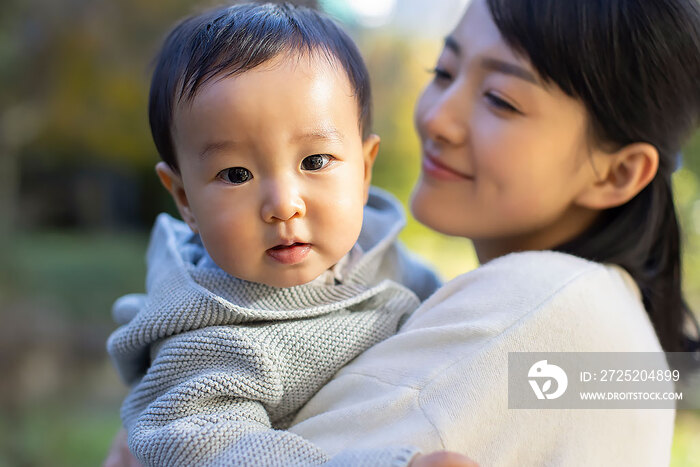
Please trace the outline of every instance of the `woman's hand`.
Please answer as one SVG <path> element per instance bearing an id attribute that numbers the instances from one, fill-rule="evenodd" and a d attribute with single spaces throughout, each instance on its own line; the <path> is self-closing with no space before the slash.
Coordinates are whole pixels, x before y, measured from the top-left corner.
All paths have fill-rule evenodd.
<path id="1" fill-rule="evenodd" d="M 127 440 L 127 432 L 122 428 L 117 434 L 113 442 L 107 457 L 103 463 L 103 467 L 143 467 L 141 463 L 133 456 L 128 447 Z"/>
<path id="2" fill-rule="evenodd" d="M 467 457 L 459 453 L 447 451 L 439 451 L 429 454 L 418 454 L 413 458 L 408 467 L 479 467 L 478 464 Z"/>

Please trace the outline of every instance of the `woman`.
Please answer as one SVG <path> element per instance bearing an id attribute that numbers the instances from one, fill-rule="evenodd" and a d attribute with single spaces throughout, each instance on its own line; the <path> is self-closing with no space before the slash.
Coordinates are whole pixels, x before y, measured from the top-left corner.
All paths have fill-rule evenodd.
<path id="1" fill-rule="evenodd" d="M 395 336 L 370 349 L 345 368 L 305 406 L 290 430 L 311 440 L 331 454 L 346 448 L 414 444 L 426 452 L 445 449 L 464 453 L 485 465 L 669 465 L 674 410 L 508 410 L 507 368 L 508 352 L 639 352 L 697 350 L 697 341 L 683 334 L 683 322 L 691 318 L 680 292 L 680 240 L 673 204 L 670 177 L 683 142 L 697 127 L 700 110 L 700 8 L 695 0 L 474 0 L 461 21 L 448 37 L 431 81 L 417 104 L 415 123 L 423 145 L 423 172 L 413 194 L 412 212 L 419 221 L 440 232 L 472 239 L 483 267 L 452 280 L 425 302 Z"/>
<path id="2" fill-rule="evenodd" d="M 440 232 L 472 239 L 483 267 L 452 280 L 423 304 L 397 335 L 370 349 L 341 371 L 301 412 L 292 431 L 313 440 L 332 454 L 344 446 L 369 447 L 401 443 L 415 444 L 427 452 L 439 449 L 459 450 L 485 465 L 669 465 L 674 416 L 673 410 L 508 410 L 507 352 L 528 351 L 606 352 L 677 351 L 693 349 L 681 326 L 688 313 L 680 292 L 679 235 L 669 180 L 683 141 L 696 127 L 700 110 L 700 11 L 695 0 L 652 0 L 592 2 L 588 0 L 475 0 L 445 43 L 432 80 L 417 103 L 415 123 L 423 145 L 423 172 L 413 194 L 412 212 L 419 221 Z"/>

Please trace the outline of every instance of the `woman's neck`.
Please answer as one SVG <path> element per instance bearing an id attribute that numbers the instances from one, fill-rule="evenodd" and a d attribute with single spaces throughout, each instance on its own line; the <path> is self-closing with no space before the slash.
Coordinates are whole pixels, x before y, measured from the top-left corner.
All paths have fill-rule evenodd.
<path id="1" fill-rule="evenodd" d="M 479 262 L 483 264 L 493 259 L 510 253 L 524 251 L 537 251 L 553 249 L 570 241 L 583 233 L 593 224 L 600 214 L 600 211 L 577 207 L 572 207 L 565 214 L 561 216 L 553 223 L 534 231 L 522 234 L 496 238 L 480 239 L 472 239 Z"/>

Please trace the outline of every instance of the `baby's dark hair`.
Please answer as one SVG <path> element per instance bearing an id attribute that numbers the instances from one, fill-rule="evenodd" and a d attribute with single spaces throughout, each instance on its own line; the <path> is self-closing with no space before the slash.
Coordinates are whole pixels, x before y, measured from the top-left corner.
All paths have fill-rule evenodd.
<path id="1" fill-rule="evenodd" d="M 650 184 L 628 203 L 605 211 L 596 225 L 573 241 L 559 246 L 558 250 L 596 261 L 617 264 L 625 268 L 639 285 L 645 306 L 665 351 L 694 351 L 700 349 L 697 334 L 698 324 L 685 302 L 681 290 L 681 240 L 671 187 L 671 175 L 677 166 L 679 150 L 700 122 L 700 5 L 697 0 L 486 0 L 494 21 L 507 43 L 527 58 L 545 81 L 555 84 L 569 95 L 581 100 L 588 110 L 594 144 L 615 149 L 636 142 L 648 142 L 659 151 L 659 170 Z M 684 319 L 691 322 L 696 332 L 684 333 Z"/>
<path id="2" fill-rule="evenodd" d="M 149 100 L 149 122 L 156 147 L 162 159 L 174 170 L 178 170 L 171 129 L 174 110 L 179 103 L 191 101 L 203 85 L 213 79 L 237 75 L 252 69 L 282 54 L 319 54 L 333 65 L 340 64 L 348 77 L 358 103 L 360 130 L 364 139 L 369 135 L 371 128 L 371 96 L 369 75 L 363 60 L 353 40 L 328 17 L 312 9 L 287 3 L 251 3 L 219 8 L 185 19 L 170 32 L 156 58 L 156 66 L 152 77 Z"/>

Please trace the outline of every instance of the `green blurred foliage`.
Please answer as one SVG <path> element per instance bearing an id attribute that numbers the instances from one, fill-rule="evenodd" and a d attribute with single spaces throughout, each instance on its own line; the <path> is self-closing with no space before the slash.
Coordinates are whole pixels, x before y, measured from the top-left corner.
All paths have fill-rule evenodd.
<path id="1" fill-rule="evenodd" d="M 697 132 L 686 147 L 684 152 L 683 167 L 674 174 L 674 192 L 676 204 L 679 215 L 683 237 L 683 270 L 684 290 L 688 301 L 696 316 L 700 316 L 700 132 Z"/>
<path id="2" fill-rule="evenodd" d="M 35 466 L 93 467 L 101 464 L 113 437 L 120 427 L 121 423 L 113 407 L 88 407 L 81 401 L 63 399 L 60 404 L 56 401 L 34 405 L 26 408 L 21 419 L 12 421 L 0 418 L 0 448 L 0 467 Z"/>
<path id="3" fill-rule="evenodd" d="M 68 159 L 80 161 L 87 157 L 117 161 L 126 166 L 137 167 L 153 163 L 153 151 L 147 124 L 145 107 L 150 60 L 166 28 L 187 9 L 188 2 L 142 2 L 123 0 L 118 2 L 73 0 L 69 1 L 30 0 L 25 2 L 13 2 L 10 14 L 15 18 L 10 29 L 15 48 L 13 69 L 0 94 L 0 99 L 10 107 L 15 105 L 29 107 L 35 118 L 36 134 L 22 149 L 23 153 L 40 157 L 48 164 L 62 164 Z"/>
<path id="4" fill-rule="evenodd" d="M 24 297 L 31 297 L 32 301 L 50 304 L 52 310 L 66 319 L 104 322 L 115 299 L 126 292 L 139 292 L 144 290 L 146 237 L 138 234 L 128 234 L 52 232 L 41 232 L 25 233 L 14 240 L 12 249 L 5 260 L 8 267 L 0 270 L 0 296 L 7 300 L 20 300 Z"/>
<path id="5" fill-rule="evenodd" d="M 700 465 L 700 412 L 696 411 L 692 412 L 678 412 L 676 419 L 675 430 L 672 448 L 672 455 L 670 467 L 692 467 Z"/>

